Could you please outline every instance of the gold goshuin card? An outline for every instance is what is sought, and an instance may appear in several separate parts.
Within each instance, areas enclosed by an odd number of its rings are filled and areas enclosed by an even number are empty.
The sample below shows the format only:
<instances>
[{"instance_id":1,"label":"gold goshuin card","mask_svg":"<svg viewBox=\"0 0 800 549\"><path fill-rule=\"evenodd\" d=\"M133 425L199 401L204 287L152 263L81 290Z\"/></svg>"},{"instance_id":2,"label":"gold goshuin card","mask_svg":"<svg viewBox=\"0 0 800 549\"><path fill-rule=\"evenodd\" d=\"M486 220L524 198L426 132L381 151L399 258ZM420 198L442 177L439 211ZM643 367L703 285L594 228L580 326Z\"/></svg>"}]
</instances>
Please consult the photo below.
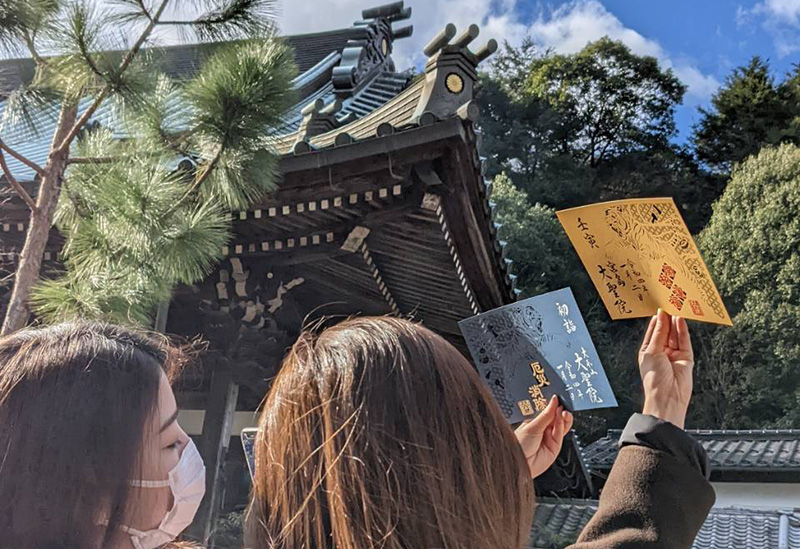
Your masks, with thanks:
<instances>
[{"instance_id":1,"label":"gold goshuin card","mask_svg":"<svg viewBox=\"0 0 800 549\"><path fill-rule=\"evenodd\" d=\"M589 205L560 211L556 214L600 294L612 320L651 316L660 308L673 316L726 325L732 325L728 312L701 256L672 198L653 198L649 199L629 199Z\"/></svg>"}]
</instances>

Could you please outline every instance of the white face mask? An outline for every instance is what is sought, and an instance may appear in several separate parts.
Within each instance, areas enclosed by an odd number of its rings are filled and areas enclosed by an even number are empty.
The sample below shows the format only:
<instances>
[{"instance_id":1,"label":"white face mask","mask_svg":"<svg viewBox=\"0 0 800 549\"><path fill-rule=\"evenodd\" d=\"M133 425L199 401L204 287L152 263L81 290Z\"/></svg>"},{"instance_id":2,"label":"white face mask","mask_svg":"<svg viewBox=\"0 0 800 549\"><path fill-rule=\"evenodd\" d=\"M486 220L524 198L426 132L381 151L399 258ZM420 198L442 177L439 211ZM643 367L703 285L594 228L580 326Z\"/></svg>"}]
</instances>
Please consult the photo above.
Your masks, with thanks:
<instances>
[{"instance_id":1,"label":"white face mask","mask_svg":"<svg viewBox=\"0 0 800 549\"><path fill-rule=\"evenodd\" d=\"M191 524L198 509L205 493L205 467L202 459L193 441L190 439L183 452L177 465L170 471L168 480L160 481L132 481L131 485L143 488L170 488L174 499L173 505L166 515L157 529L145 531L141 531L122 525L123 530L131 535L132 544L137 549L154 549L174 540L181 532Z\"/></svg>"}]
</instances>

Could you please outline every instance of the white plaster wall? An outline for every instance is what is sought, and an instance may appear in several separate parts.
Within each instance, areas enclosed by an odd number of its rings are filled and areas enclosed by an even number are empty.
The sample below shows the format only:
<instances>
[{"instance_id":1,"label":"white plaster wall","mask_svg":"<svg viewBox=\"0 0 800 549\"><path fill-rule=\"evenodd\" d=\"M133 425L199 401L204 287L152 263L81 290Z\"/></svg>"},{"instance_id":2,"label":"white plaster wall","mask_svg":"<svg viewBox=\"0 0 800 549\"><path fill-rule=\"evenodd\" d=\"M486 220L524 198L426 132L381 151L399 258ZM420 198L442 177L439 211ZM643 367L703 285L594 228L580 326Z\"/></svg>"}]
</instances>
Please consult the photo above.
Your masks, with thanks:
<instances>
[{"instance_id":1,"label":"white plaster wall","mask_svg":"<svg viewBox=\"0 0 800 549\"><path fill-rule=\"evenodd\" d=\"M775 508L791 508L800 507L800 483L752 483L726 482L724 483L712 483L716 493L716 500L715 507L752 507Z\"/></svg>"}]
</instances>

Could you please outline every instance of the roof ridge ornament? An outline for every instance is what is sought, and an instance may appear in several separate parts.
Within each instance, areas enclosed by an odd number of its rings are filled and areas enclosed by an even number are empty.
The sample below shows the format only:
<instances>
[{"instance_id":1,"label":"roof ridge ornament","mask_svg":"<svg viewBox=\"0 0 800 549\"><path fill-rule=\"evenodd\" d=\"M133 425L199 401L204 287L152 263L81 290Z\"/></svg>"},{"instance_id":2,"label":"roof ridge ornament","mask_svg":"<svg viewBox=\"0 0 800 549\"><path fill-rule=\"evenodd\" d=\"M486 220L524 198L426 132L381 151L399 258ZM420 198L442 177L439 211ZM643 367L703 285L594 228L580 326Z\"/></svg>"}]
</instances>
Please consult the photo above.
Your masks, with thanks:
<instances>
[{"instance_id":1,"label":"roof ridge ornament","mask_svg":"<svg viewBox=\"0 0 800 549\"><path fill-rule=\"evenodd\" d=\"M480 30L474 23L456 37L457 30L455 24L449 23L427 43L423 51L428 58L425 69L425 86L416 110L412 118L412 122L421 123L432 115L436 119L450 118L457 115L464 120L475 122L479 114L477 105L473 99L474 86L477 80L477 66L495 52L498 48L497 40L491 39L474 53L467 47L478 37Z\"/></svg>"},{"instance_id":2,"label":"roof ridge ornament","mask_svg":"<svg viewBox=\"0 0 800 549\"><path fill-rule=\"evenodd\" d=\"M363 10L362 15L363 21L354 22L354 34L342 52L341 64L333 69L332 78L335 93L340 97L345 98L353 95L370 76L382 71L394 72L395 68L391 56L394 40L409 37L413 32L413 26L409 25L394 29L391 24L409 19L412 12L412 7L404 8L403 0Z\"/></svg>"},{"instance_id":3,"label":"roof ridge ornament","mask_svg":"<svg viewBox=\"0 0 800 549\"><path fill-rule=\"evenodd\" d=\"M312 137L326 133L343 125L337 117L338 112L342 109L342 100L338 98L325 105L322 99L318 98L304 106L301 110L303 118L297 133L295 144L296 145L300 142L307 141Z\"/></svg>"}]
</instances>

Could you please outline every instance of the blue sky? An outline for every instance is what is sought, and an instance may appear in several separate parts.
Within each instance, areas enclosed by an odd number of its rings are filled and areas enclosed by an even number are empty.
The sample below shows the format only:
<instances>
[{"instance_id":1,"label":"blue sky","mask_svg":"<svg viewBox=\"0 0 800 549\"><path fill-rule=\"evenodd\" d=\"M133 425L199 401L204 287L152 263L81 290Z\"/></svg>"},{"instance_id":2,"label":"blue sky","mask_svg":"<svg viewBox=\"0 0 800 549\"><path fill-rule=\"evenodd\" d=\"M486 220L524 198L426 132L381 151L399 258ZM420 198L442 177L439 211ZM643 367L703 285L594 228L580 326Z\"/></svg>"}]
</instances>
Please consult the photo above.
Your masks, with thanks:
<instances>
[{"instance_id":1,"label":"blue sky","mask_svg":"<svg viewBox=\"0 0 800 549\"><path fill-rule=\"evenodd\" d=\"M774 73L781 77L800 60L800 0L572 0L550 1L528 0L405 0L413 9L414 36L397 44L395 56L399 66L422 65L421 51L425 42L447 22L454 22L460 29L470 23L478 23L483 31L479 41L492 37L518 43L527 34L543 46L567 53L577 51L589 41L608 35L629 45L636 53L654 55L665 66L670 67L690 88L676 118L679 130L678 141L684 141L691 132L691 126L698 118L697 108L708 104L712 94L736 66L746 64L754 54L770 60ZM338 25L349 25L364 7L382 3L381 0L339 0L292 2L284 0L282 27L285 33L308 32L333 28Z\"/></svg>"}]
</instances>

